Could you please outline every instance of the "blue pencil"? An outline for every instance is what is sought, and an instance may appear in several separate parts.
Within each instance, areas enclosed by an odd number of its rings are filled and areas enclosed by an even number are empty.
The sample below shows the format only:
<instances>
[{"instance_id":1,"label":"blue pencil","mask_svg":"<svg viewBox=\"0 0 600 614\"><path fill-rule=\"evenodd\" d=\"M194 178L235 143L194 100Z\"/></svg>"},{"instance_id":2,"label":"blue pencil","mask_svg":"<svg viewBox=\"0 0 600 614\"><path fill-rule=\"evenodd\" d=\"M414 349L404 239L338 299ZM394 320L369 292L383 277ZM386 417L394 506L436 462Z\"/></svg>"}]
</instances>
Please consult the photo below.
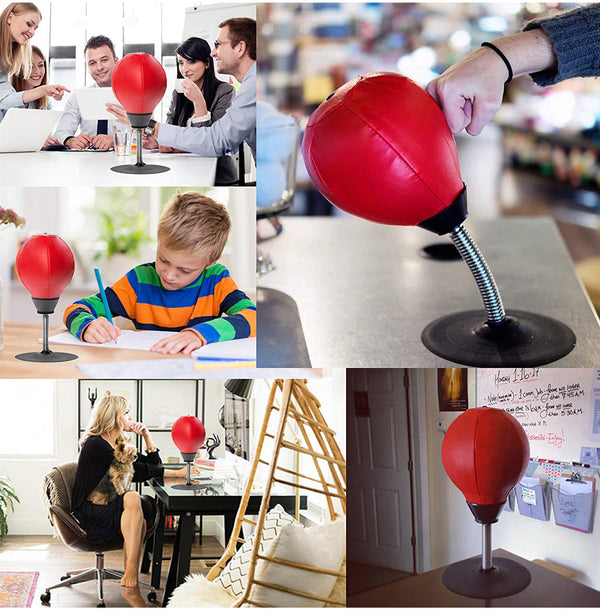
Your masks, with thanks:
<instances>
[{"instance_id":1,"label":"blue pencil","mask_svg":"<svg viewBox=\"0 0 600 614\"><path fill-rule=\"evenodd\" d=\"M104 286L102 281L100 272L98 268L94 268L95 276L98 284L99 290L103 304L106 314L107 320L114 326L111 313L105 292ZM115 338L115 344L118 342Z\"/></svg>"},{"instance_id":2,"label":"blue pencil","mask_svg":"<svg viewBox=\"0 0 600 614\"><path fill-rule=\"evenodd\" d=\"M246 358L227 358L211 357L193 356L194 359L199 361L214 362L245 362L251 360Z\"/></svg>"}]
</instances>

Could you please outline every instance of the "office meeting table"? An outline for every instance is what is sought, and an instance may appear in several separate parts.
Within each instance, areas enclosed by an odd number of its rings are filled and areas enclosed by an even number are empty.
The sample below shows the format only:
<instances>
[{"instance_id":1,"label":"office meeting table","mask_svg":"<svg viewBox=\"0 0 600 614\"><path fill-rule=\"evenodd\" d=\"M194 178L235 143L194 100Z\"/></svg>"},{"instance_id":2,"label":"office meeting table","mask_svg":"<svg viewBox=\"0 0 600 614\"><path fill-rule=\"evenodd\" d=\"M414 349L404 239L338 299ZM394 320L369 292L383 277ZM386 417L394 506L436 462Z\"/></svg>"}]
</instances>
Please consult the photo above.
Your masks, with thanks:
<instances>
[{"instance_id":1,"label":"office meeting table","mask_svg":"<svg viewBox=\"0 0 600 614\"><path fill-rule=\"evenodd\" d=\"M164 537L164 521L166 516L178 516L179 520L175 536L175 540L162 602L163 607L167 605L169 599L175 588L181 584L189 573L196 516L213 515L222 516L224 520L225 543L228 542L234 527L235 520L242 496L242 490L235 480L220 480L202 481L193 489L181 489L185 482L183 479L166 478L153 478L146 483L156 496L160 516L152 547L151 566L151 585L155 588L160 588L160 583ZM295 513L296 499L294 494L273 494L270 499L270 507L280 504L291 516ZM250 495L246 514L257 514L262 501L262 493ZM307 509L307 497L303 494L299 499L299 509ZM214 559L214 555L206 558Z\"/></svg>"},{"instance_id":2,"label":"office meeting table","mask_svg":"<svg viewBox=\"0 0 600 614\"><path fill-rule=\"evenodd\" d=\"M112 171L111 167L123 164L135 164L136 158L133 154L127 158L118 158L113 151L79 151L0 153L0 186L50 187L75 186L210 186L214 184L217 158L203 157L187 153L177 153L165 154L144 150L143 159L144 164L156 164L169 167L169 171L153 174L128 174Z\"/></svg>"}]
</instances>

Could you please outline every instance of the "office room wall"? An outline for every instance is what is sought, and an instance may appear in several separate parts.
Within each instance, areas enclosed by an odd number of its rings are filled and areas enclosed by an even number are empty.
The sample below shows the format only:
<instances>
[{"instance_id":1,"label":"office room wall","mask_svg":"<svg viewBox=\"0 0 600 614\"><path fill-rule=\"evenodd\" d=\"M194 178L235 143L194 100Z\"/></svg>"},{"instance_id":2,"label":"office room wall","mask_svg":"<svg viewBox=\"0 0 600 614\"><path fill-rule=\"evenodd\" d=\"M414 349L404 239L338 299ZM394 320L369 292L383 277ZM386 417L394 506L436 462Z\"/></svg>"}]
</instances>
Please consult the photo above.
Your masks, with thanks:
<instances>
[{"instance_id":1,"label":"office room wall","mask_svg":"<svg viewBox=\"0 0 600 614\"><path fill-rule=\"evenodd\" d=\"M460 491L454 486L444 471L441 460L443 433L438 430L438 421L444 418L447 427L458 416L459 412L439 412L438 407L436 370L425 370L429 492L431 569L436 568L481 553L481 528L475 522ZM600 513L596 504L593 532L588 534L555 525L553 512L548 523L519 515L515 505L515 512L502 512L499 522L493 526L492 541L493 548L503 548L529 560L540 559L551 561L567 566L577 572L575 579L595 589L600 588ZM535 442L531 442L531 456L543 456L536 451ZM475 406L475 395L470 393L471 406ZM578 460L571 458L560 458L560 460Z\"/></svg>"},{"instance_id":2,"label":"office room wall","mask_svg":"<svg viewBox=\"0 0 600 614\"><path fill-rule=\"evenodd\" d=\"M0 474L9 476L21 501L15 508L15 512L8 515L9 531L11 535L47 535L52 533L42 496L42 477L54 466L76 460L78 449L77 417L78 401L77 394L78 380L56 380L54 409L55 415L56 433L48 433L48 437L55 438L54 455L43 458L32 457L19 459L0 457ZM205 380L205 425L208 436L215 432L220 433L223 441L223 431L218 422L217 413L224 400L224 380ZM223 542L223 532L222 519L218 517L207 517L203 525L203 534L214 535ZM217 457L225 456L223 444L214 451ZM178 400L175 394L172 400L173 406L177 407ZM168 386L170 382L165 381L163 385Z\"/></svg>"}]
</instances>

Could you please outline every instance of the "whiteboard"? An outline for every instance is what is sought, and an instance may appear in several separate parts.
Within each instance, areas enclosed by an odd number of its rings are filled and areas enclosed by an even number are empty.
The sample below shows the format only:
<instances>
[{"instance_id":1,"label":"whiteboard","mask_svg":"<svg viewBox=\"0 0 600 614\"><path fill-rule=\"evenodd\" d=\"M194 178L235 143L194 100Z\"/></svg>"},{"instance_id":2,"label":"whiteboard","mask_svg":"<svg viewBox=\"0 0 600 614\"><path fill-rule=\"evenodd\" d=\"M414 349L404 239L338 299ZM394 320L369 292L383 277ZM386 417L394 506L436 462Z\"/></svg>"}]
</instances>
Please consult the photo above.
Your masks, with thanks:
<instances>
[{"instance_id":1,"label":"whiteboard","mask_svg":"<svg viewBox=\"0 0 600 614\"><path fill-rule=\"evenodd\" d=\"M218 24L229 18L236 17L248 17L256 20L256 4L209 4L207 5L197 5L186 8L183 35L183 40L193 36L203 38L208 41L212 50L213 44L217 37L219 30ZM217 74L217 78L228 82L230 76Z\"/></svg>"},{"instance_id":2,"label":"whiteboard","mask_svg":"<svg viewBox=\"0 0 600 614\"><path fill-rule=\"evenodd\" d=\"M598 370L588 369L517 368L513 369L477 369L477 406L488 406L504 409L518 420L524 428L529 440L532 457L566 461L579 461L581 446L600 447L600 379Z\"/></svg>"}]
</instances>

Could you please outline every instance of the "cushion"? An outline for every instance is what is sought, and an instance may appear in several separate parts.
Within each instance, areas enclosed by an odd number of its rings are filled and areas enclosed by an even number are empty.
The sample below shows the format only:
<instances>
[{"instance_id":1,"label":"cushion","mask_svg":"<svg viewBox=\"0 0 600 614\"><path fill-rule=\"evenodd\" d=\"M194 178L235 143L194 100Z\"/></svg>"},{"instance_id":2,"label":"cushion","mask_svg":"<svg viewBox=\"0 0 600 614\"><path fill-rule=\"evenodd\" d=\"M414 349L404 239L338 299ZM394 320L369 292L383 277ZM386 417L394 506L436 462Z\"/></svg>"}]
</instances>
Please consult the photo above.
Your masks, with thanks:
<instances>
[{"instance_id":1,"label":"cushion","mask_svg":"<svg viewBox=\"0 0 600 614\"><path fill-rule=\"evenodd\" d=\"M168 603L168 607L232 607L236 600L236 598L232 596L219 585L209 581L201 574L193 574L186 578L185 582L175 589Z\"/></svg>"},{"instance_id":2,"label":"cushion","mask_svg":"<svg viewBox=\"0 0 600 614\"><path fill-rule=\"evenodd\" d=\"M305 528L298 523L290 524L282 528L278 536L269 546L266 556L287 560L317 567L323 569L339 571L344 560L346 540L345 518L330 523ZM250 600L262 604L277 607L322 607L324 602L318 598L329 598L336 583L337 576L285 566L268 561L259 560L256 568L255 579L314 595L317 599L306 598L258 585L253 585L249 596Z\"/></svg>"},{"instance_id":3,"label":"cushion","mask_svg":"<svg viewBox=\"0 0 600 614\"><path fill-rule=\"evenodd\" d=\"M335 601L346 604L346 592L347 588L346 583L346 578L344 574L344 577L337 577L335 584L329 598ZM346 607L338 604L326 603L324 607ZM346 574L346 563L345 560L340 570L342 573Z\"/></svg>"},{"instance_id":4,"label":"cushion","mask_svg":"<svg viewBox=\"0 0 600 614\"><path fill-rule=\"evenodd\" d=\"M248 568L253 547L255 533L253 533L237 551L228 562L226 566L214 582L234 596L240 596L244 591L247 585ZM263 532L263 536L260 548L260 553L264 555L266 544L275 539L283 527L292 524L298 524L293 517L286 513L281 505L277 505L266 514Z\"/></svg>"}]
</instances>

